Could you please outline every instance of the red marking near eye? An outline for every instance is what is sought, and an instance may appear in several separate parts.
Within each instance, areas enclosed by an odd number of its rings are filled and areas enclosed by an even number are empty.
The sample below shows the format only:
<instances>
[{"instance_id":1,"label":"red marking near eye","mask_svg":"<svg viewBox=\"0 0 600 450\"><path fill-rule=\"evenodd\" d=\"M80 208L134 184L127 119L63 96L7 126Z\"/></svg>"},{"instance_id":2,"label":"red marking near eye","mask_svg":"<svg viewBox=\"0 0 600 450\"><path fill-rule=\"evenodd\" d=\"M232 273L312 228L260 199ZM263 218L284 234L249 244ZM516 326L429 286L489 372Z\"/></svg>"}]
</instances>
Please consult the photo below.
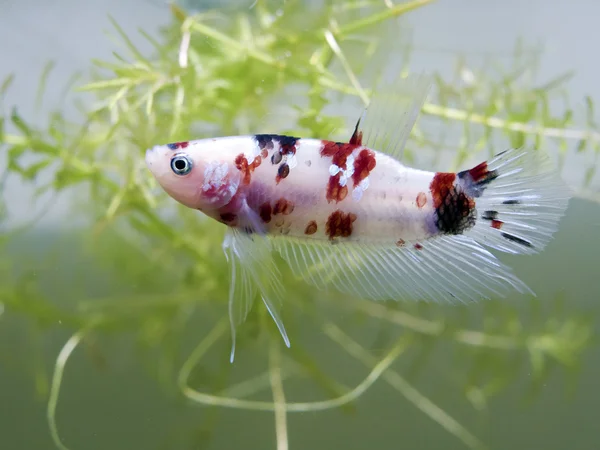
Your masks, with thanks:
<instances>
[{"instance_id":1,"label":"red marking near eye","mask_svg":"<svg viewBox=\"0 0 600 450\"><path fill-rule=\"evenodd\" d=\"M375 168L376 164L375 153L368 149L363 149L359 154L354 162L354 172L352 176L353 181L355 187L363 180L368 177L371 171Z\"/></svg>"},{"instance_id":2,"label":"red marking near eye","mask_svg":"<svg viewBox=\"0 0 600 450\"><path fill-rule=\"evenodd\" d=\"M188 147L189 143L190 142L184 141L180 142L172 143L167 144L167 147L172 150L176 150L182 148L184 148Z\"/></svg>"},{"instance_id":3,"label":"red marking near eye","mask_svg":"<svg viewBox=\"0 0 600 450\"><path fill-rule=\"evenodd\" d=\"M272 209L271 204L268 202L264 202L259 208L259 214L261 218L265 223L269 223L271 221Z\"/></svg>"},{"instance_id":4,"label":"red marking near eye","mask_svg":"<svg viewBox=\"0 0 600 450\"><path fill-rule=\"evenodd\" d=\"M295 207L294 203L284 198L279 198L281 199L277 200L273 208L273 215L283 214L284 215L288 215L292 213Z\"/></svg>"},{"instance_id":5,"label":"red marking near eye","mask_svg":"<svg viewBox=\"0 0 600 450\"><path fill-rule=\"evenodd\" d=\"M250 165L242 152L236 157L235 162L236 167L242 174L242 184L249 184L251 180L251 174L256 168L260 166L262 159L260 156L255 157L255 158Z\"/></svg>"},{"instance_id":6,"label":"red marking near eye","mask_svg":"<svg viewBox=\"0 0 600 450\"><path fill-rule=\"evenodd\" d=\"M423 246L421 244L417 243L415 245L414 243L414 248L417 250L422 250L423 248Z\"/></svg>"},{"instance_id":7,"label":"red marking near eye","mask_svg":"<svg viewBox=\"0 0 600 450\"><path fill-rule=\"evenodd\" d=\"M487 162L483 162L468 171L473 180L473 181L477 182L481 180L486 177L489 172L488 171L488 167Z\"/></svg>"},{"instance_id":8,"label":"red marking near eye","mask_svg":"<svg viewBox=\"0 0 600 450\"><path fill-rule=\"evenodd\" d=\"M236 172L234 179L232 179L231 173L227 173L217 185L211 183L207 188L202 187L202 197L207 200L211 204L216 204L223 205L222 208L236 202L236 194L232 196L231 193L231 187L232 183L237 184L238 180L237 179L238 174ZM229 199L229 203L225 202ZM237 210L236 206L233 210Z\"/></svg>"},{"instance_id":9,"label":"red marking near eye","mask_svg":"<svg viewBox=\"0 0 600 450\"><path fill-rule=\"evenodd\" d=\"M404 247L406 243L403 239L399 239L396 243L397 246L400 247Z\"/></svg>"},{"instance_id":10,"label":"red marking near eye","mask_svg":"<svg viewBox=\"0 0 600 450\"><path fill-rule=\"evenodd\" d=\"M336 174L335 176L331 176L329 179L326 190L326 197L328 202L334 201L338 202L342 201L346 197L348 193L348 189L347 185L343 186L340 186L340 174Z\"/></svg>"},{"instance_id":11,"label":"red marking near eye","mask_svg":"<svg viewBox=\"0 0 600 450\"><path fill-rule=\"evenodd\" d=\"M335 210L328 218L326 224L326 233L332 241L335 237L350 237L353 231L353 223L357 218L356 214L352 213L345 213L340 210Z\"/></svg>"},{"instance_id":12,"label":"red marking near eye","mask_svg":"<svg viewBox=\"0 0 600 450\"><path fill-rule=\"evenodd\" d=\"M425 205L427 201L427 198L425 193L420 191L416 198L416 203L418 208L423 208Z\"/></svg>"},{"instance_id":13,"label":"red marking near eye","mask_svg":"<svg viewBox=\"0 0 600 450\"><path fill-rule=\"evenodd\" d=\"M491 227L499 230L500 229L501 229L504 223L503 221L494 219L496 220L494 220L491 221Z\"/></svg>"},{"instance_id":14,"label":"red marking near eye","mask_svg":"<svg viewBox=\"0 0 600 450\"><path fill-rule=\"evenodd\" d=\"M318 227L316 221L312 220L307 225L304 232L307 235L311 235L317 232Z\"/></svg>"},{"instance_id":15,"label":"red marking near eye","mask_svg":"<svg viewBox=\"0 0 600 450\"><path fill-rule=\"evenodd\" d=\"M432 197L433 201L433 205L436 209L440 207L443 203L448 194L454 187L454 182L456 178L456 173L447 173L437 172L434 176L432 181L430 185L430 190Z\"/></svg>"}]
</instances>

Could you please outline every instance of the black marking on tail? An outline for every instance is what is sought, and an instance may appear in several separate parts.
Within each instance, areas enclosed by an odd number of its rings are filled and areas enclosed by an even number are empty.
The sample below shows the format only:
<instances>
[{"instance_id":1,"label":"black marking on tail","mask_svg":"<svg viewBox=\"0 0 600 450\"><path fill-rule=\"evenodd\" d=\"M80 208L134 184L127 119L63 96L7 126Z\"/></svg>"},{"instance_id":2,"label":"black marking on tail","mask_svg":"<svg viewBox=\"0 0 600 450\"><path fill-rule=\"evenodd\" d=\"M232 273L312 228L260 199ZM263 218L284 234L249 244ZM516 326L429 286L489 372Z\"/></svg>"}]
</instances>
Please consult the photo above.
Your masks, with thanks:
<instances>
[{"instance_id":1,"label":"black marking on tail","mask_svg":"<svg viewBox=\"0 0 600 450\"><path fill-rule=\"evenodd\" d=\"M498 218L498 212L493 210L487 210L485 211L484 211L481 217L482 219L487 220L497 220Z\"/></svg>"},{"instance_id":2,"label":"black marking on tail","mask_svg":"<svg viewBox=\"0 0 600 450\"><path fill-rule=\"evenodd\" d=\"M533 246L531 242L519 237L509 234L505 232L502 232L501 235L506 239L524 246L532 248Z\"/></svg>"},{"instance_id":3,"label":"black marking on tail","mask_svg":"<svg viewBox=\"0 0 600 450\"><path fill-rule=\"evenodd\" d=\"M491 227L499 230L503 227L504 223L502 220L499 220L499 215L498 211L492 210L487 210L482 213L481 218L491 222ZM529 241L525 239L519 237L506 232L501 232L501 236L506 239L521 245L531 248L533 248L533 244Z\"/></svg>"},{"instance_id":4,"label":"black marking on tail","mask_svg":"<svg viewBox=\"0 0 600 450\"><path fill-rule=\"evenodd\" d=\"M443 234L461 234L475 225L476 219L475 201L466 193L461 183L456 183L456 174L452 173L436 172L432 180L430 186L430 191L435 210L434 219L435 228Z\"/></svg>"},{"instance_id":5,"label":"black marking on tail","mask_svg":"<svg viewBox=\"0 0 600 450\"><path fill-rule=\"evenodd\" d=\"M481 196L488 184L495 180L499 175L496 170L488 170L487 162L483 162L471 169L462 171L457 173L458 180L469 195L476 198Z\"/></svg>"},{"instance_id":6,"label":"black marking on tail","mask_svg":"<svg viewBox=\"0 0 600 450\"><path fill-rule=\"evenodd\" d=\"M442 233L453 234L461 234L468 229L474 226L476 219L476 213L472 200L463 192L459 189L454 188L449 190L443 199L443 203L436 210L436 226Z\"/></svg>"}]
</instances>

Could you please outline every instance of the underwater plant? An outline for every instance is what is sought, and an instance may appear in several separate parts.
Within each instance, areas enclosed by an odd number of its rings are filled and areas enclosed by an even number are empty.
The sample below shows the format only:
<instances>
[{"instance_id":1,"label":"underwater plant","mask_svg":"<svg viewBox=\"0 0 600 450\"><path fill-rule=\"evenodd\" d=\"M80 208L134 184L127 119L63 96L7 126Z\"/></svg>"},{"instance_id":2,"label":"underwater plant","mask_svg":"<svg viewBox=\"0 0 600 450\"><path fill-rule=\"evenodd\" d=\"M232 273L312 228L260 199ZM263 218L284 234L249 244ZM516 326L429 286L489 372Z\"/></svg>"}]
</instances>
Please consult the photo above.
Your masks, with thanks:
<instances>
[{"instance_id":1,"label":"underwater plant","mask_svg":"<svg viewBox=\"0 0 600 450\"><path fill-rule=\"evenodd\" d=\"M419 376L441 363L430 362L439 347L450 349L444 356L447 366L460 367L448 382L478 412L515 380L524 364L531 368L530 393L538 392L553 371L560 368L575 374L582 354L593 340L591 316L562 313L563 300L531 299L517 307L511 302L488 302L473 310L425 304L381 303L316 292L296 281L283 265L283 275L294 285L284 310L289 335L297 335L293 346L286 350L263 308L254 308L238 334L240 352L253 360L253 370L240 375L229 363L227 309L228 271L221 247L222 227L171 201L157 187L144 164L144 151L155 144L214 136L269 132L321 138L349 137L359 108L368 102L371 84L392 61L409 73L412 41L395 19L433 2L417 0L404 3L359 1L288 2L257 2L248 10L210 10L192 14L172 5L173 21L158 33L139 30L153 51L144 54L114 20L110 20L123 50L113 52L114 61L93 60L90 81L70 80L66 91L92 99L93 105L80 107L83 120L73 123L59 109L50 113L46 125L36 127L16 109L0 117L0 148L7 165L1 181L11 177L35 187L36 194L44 198L43 214L52 208L54 197L70 197L66 235L49 231L40 242L55 242L55 248L44 261L17 251L40 223L40 215L25 224L7 225L10 212L0 200L2 263L0 267L0 312L27 316L42 331L59 324L73 333L58 355L50 380L42 363L36 369L36 384L48 403L48 422L57 448L75 448L61 440L55 412L68 359L78 346L102 353L94 343L99 337L133 331L151 370L169 391L174 385L188 401L205 406L274 412L277 449L288 449L288 415L294 413L340 408L346 411L377 382L382 382L470 449L488 446L450 412L419 389ZM405 158L418 165L459 167L479 153L493 154L500 145L546 147L552 141L563 155L571 147L598 155L600 139L593 120L593 101L586 98L585 127L573 128L576 112L568 107L557 116L549 106L555 97L561 98L568 73L540 85L531 84L537 61L519 43L511 68L492 65L477 71L459 58L454 79L446 80L440 75L406 146ZM575 195L594 199L595 164L587 169ZM69 280L45 279L36 274L71 259ZM310 399L292 400L284 385L296 379L310 387ZM358 381L335 370L341 360L365 367ZM305 343L306 334L321 337L322 354L311 354ZM93 281L76 262L91 261ZM40 94L51 74L51 63L42 75ZM11 76L0 86L0 100L11 83ZM211 419L201 439L210 440ZM272 400L259 399L270 388ZM189 349L190 332L198 343Z\"/></svg>"}]
</instances>

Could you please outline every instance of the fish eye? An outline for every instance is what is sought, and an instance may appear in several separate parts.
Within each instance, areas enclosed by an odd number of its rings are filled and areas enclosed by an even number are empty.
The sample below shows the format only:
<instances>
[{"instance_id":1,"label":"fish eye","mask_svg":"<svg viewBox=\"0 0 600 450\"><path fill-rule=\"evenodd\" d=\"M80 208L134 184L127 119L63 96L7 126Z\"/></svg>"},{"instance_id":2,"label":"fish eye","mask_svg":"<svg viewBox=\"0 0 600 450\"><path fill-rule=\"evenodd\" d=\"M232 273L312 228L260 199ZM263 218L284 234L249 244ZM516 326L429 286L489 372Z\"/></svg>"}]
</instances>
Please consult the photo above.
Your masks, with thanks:
<instances>
[{"instance_id":1,"label":"fish eye","mask_svg":"<svg viewBox=\"0 0 600 450\"><path fill-rule=\"evenodd\" d=\"M178 155L171 159L171 168L173 172L177 175L182 176L187 175L191 171L192 167L192 161L185 155Z\"/></svg>"}]
</instances>

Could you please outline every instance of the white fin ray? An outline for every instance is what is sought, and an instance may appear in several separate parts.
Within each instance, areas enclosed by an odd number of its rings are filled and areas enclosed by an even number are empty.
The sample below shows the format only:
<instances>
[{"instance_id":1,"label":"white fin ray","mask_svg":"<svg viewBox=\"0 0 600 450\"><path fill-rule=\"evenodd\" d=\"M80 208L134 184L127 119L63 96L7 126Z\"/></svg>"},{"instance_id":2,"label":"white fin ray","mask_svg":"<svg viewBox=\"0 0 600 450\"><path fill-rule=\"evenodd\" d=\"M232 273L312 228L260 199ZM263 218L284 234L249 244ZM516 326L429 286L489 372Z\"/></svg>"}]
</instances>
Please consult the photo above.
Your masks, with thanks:
<instances>
[{"instance_id":1,"label":"white fin ray","mask_svg":"<svg viewBox=\"0 0 600 450\"><path fill-rule=\"evenodd\" d=\"M522 293L532 293L530 289L512 273L511 269L501 263L490 253L470 238L458 235L437 237L423 242L420 250L408 243L403 247L353 243L306 242L291 238L273 238L274 246L289 265L295 275L321 290L332 287L341 292L373 300L423 300L431 302L458 302L477 301L484 298L502 297L513 288Z\"/></svg>"},{"instance_id":2,"label":"white fin ray","mask_svg":"<svg viewBox=\"0 0 600 450\"><path fill-rule=\"evenodd\" d=\"M528 151L513 149L499 154L488 162L488 170L497 172L497 177L486 184L477 200L477 224L467 233L480 243L496 250L514 254L532 254L542 251L558 229L559 221L566 211L571 194L570 189L562 180L547 154L541 151Z\"/></svg>"},{"instance_id":3,"label":"white fin ray","mask_svg":"<svg viewBox=\"0 0 600 450\"><path fill-rule=\"evenodd\" d=\"M268 237L256 234L249 234L234 228L229 228L226 233L223 246L224 251L231 267L231 272L229 298L229 308L232 342L230 361L234 361L236 331L237 327L244 322L251 307L258 288L264 304L275 323L285 343L289 348L290 344L280 312L285 291L281 279L281 275L273 259L271 242Z\"/></svg>"},{"instance_id":4,"label":"white fin ray","mask_svg":"<svg viewBox=\"0 0 600 450\"><path fill-rule=\"evenodd\" d=\"M363 112L362 116L357 125L358 132L362 132L362 145L389 155L401 162L406 143L430 90L433 80L430 76L423 74L412 74L405 78L396 73L396 78L381 81L378 87L373 91L369 104Z\"/></svg>"},{"instance_id":5,"label":"white fin ray","mask_svg":"<svg viewBox=\"0 0 600 450\"><path fill-rule=\"evenodd\" d=\"M232 345L230 357L230 361L233 362L235 352L236 336L236 328L246 320L247 316L251 309L256 295L257 286L253 284L248 271L244 269L236 250L236 243L234 242L232 233L228 232L225 237L223 244L223 249L230 268L230 283L228 307L231 331Z\"/></svg>"}]
</instances>

